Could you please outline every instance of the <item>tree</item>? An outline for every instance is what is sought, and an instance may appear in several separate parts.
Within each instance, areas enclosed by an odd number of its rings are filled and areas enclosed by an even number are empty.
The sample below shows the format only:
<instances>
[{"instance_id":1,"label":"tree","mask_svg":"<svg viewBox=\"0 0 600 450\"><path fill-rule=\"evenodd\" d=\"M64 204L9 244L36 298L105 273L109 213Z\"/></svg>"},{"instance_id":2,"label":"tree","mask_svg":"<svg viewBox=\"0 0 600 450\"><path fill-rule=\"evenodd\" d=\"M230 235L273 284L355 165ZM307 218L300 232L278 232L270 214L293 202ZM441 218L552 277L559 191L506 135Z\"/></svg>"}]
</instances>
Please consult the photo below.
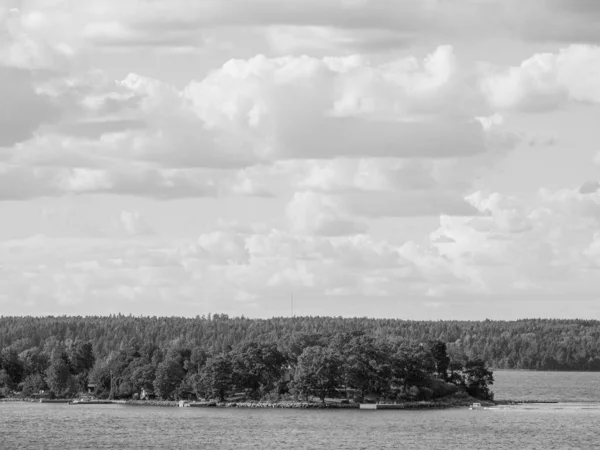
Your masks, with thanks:
<instances>
[{"instance_id":1,"label":"tree","mask_svg":"<svg viewBox=\"0 0 600 450\"><path fill-rule=\"evenodd\" d=\"M173 395L185 376L185 372L179 360L175 358L167 359L157 366L155 379L153 385L155 394L160 398L165 399L173 398Z\"/></svg>"},{"instance_id":2,"label":"tree","mask_svg":"<svg viewBox=\"0 0 600 450\"><path fill-rule=\"evenodd\" d=\"M400 342L396 347L395 351L392 356L392 376L395 384L402 386L404 393L408 392L409 386L419 386L424 384L432 370L433 362L430 353L420 344Z\"/></svg>"},{"instance_id":3,"label":"tree","mask_svg":"<svg viewBox=\"0 0 600 450\"><path fill-rule=\"evenodd\" d=\"M493 372L485 367L485 363L482 359L468 360L463 371L465 385L468 393L477 398L487 400L493 400L493 393L488 387L493 384L494 380L493 376Z\"/></svg>"},{"instance_id":4,"label":"tree","mask_svg":"<svg viewBox=\"0 0 600 450\"><path fill-rule=\"evenodd\" d=\"M459 361L455 361L451 360L449 366L448 382L458 385L464 385L464 380L462 376L463 364Z\"/></svg>"},{"instance_id":5,"label":"tree","mask_svg":"<svg viewBox=\"0 0 600 450\"><path fill-rule=\"evenodd\" d=\"M26 396L31 396L40 392L40 390L46 389L46 384L41 374L37 373L37 374L28 375L25 379L23 383L23 394Z\"/></svg>"},{"instance_id":6,"label":"tree","mask_svg":"<svg viewBox=\"0 0 600 450\"><path fill-rule=\"evenodd\" d=\"M254 398L258 398L274 389L276 383L281 377L285 359L283 355L277 348L276 344L259 344L255 342L250 342L241 345L231 352L232 362L232 368L234 375L234 383L238 389L244 390L248 391L249 395Z\"/></svg>"},{"instance_id":7,"label":"tree","mask_svg":"<svg viewBox=\"0 0 600 450\"><path fill-rule=\"evenodd\" d=\"M373 337L359 333L351 336L349 340L342 338L341 342L346 341L341 353L343 360L344 379L346 386L356 389L360 392L360 399L363 399L367 393L374 393L380 396L387 396L390 386L389 381L391 370L389 355L389 351L386 344L382 343L376 343Z\"/></svg>"},{"instance_id":8,"label":"tree","mask_svg":"<svg viewBox=\"0 0 600 450\"><path fill-rule=\"evenodd\" d=\"M31 375L36 374L43 374L46 370L50 364L50 360L49 356L38 347L34 347L24 351L19 354L19 358L22 362L24 371L24 377Z\"/></svg>"},{"instance_id":9,"label":"tree","mask_svg":"<svg viewBox=\"0 0 600 450\"><path fill-rule=\"evenodd\" d=\"M232 362L227 354L220 354L209 358L201 369L199 375L194 378L195 384L195 392L199 397L210 398L217 397L220 401L224 401L233 388L232 366Z\"/></svg>"},{"instance_id":10,"label":"tree","mask_svg":"<svg viewBox=\"0 0 600 450\"><path fill-rule=\"evenodd\" d=\"M8 373L5 369L0 369L0 388L2 388L7 391L11 390L15 387L15 383L14 382Z\"/></svg>"},{"instance_id":11,"label":"tree","mask_svg":"<svg viewBox=\"0 0 600 450\"><path fill-rule=\"evenodd\" d=\"M71 376L70 368L63 358L59 357L55 357L46 371L45 381L50 389L60 396L63 395L72 389Z\"/></svg>"},{"instance_id":12,"label":"tree","mask_svg":"<svg viewBox=\"0 0 600 450\"><path fill-rule=\"evenodd\" d=\"M287 361L294 366L296 365L299 357L306 348L317 346L327 346L322 335L317 333L300 333L293 335L287 347Z\"/></svg>"},{"instance_id":13,"label":"tree","mask_svg":"<svg viewBox=\"0 0 600 450\"><path fill-rule=\"evenodd\" d=\"M130 364L130 370L131 372L129 380L131 382L134 392L140 392L143 390L150 391L153 389L153 385L155 378L155 367L150 363L141 358L139 358Z\"/></svg>"},{"instance_id":14,"label":"tree","mask_svg":"<svg viewBox=\"0 0 600 450\"><path fill-rule=\"evenodd\" d=\"M23 365L19 358L17 351L12 348L8 347L3 349L0 353L0 370L5 370L8 375L13 383L17 384L21 382L24 370L23 369Z\"/></svg>"},{"instance_id":15,"label":"tree","mask_svg":"<svg viewBox=\"0 0 600 450\"><path fill-rule=\"evenodd\" d=\"M446 343L438 340L430 342L430 351L432 355L434 363L436 373L442 380L447 381L448 379L448 371L450 363L450 358L447 353L447 348Z\"/></svg>"},{"instance_id":16,"label":"tree","mask_svg":"<svg viewBox=\"0 0 600 450\"><path fill-rule=\"evenodd\" d=\"M70 347L67 352L70 364L74 374L87 373L93 368L95 361L92 344L89 342L78 341Z\"/></svg>"},{"instance_id":17,"label":"tree","mask_svg":"<svg viewBox=\"0 0 600 450\"><path fill-rule=\"evenodd\" d=\"M304 349L298 360L292 384L293 388L306 398L307 402L310 395L318 396L323 403L326 396L335 396L341 380L341 361L339 356L333 349L325 348L318 346L312 346Z\"/></svg>"}]
</instances>

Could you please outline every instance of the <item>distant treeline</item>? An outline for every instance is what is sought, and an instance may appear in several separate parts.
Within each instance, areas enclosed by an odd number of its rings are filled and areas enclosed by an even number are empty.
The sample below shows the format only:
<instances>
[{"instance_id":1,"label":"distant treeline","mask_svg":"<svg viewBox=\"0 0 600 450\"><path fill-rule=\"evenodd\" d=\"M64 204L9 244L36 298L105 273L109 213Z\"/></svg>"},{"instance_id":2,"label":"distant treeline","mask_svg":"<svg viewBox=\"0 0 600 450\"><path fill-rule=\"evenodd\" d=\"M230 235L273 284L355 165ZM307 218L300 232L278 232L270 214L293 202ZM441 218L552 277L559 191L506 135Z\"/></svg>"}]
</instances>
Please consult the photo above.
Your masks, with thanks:
<instances>
[{"instance_id":1,"label":"distant treeline","mask_svg":"<svg viewBox=\"0 0 600 450\"><path fill-rule=\"evenodd\" d=\"M511 369L600 371L600 321L588 320L567 320L529 319L514 321L412 321L389 319L322 317L306 317L262 319L230 318L222 313L194 318L142 317L119 315L104 317L0 317L0 349L10 347L19 353L34 347L49 351L67 341L90 341L96 358L104 358L115 350L150 344L162 349L169 347L175 342L184 347L201 349L208 353L219 353L244 342L275 343L280 350L287 349L299 334L319 334L325 336L346 332L361 331L377 339L390 338L426 342L437 340L447 343L449 355L456 361L481 358L494 368Z\"/></svg>"},{"instance_id":2,"label":"distant treeline","mask_svg":"<svg viewBox=\"0 0 600 450\"><path fill-rule=\"evenodd\" d=\"M135 319L122 317L98 320L112 326L121 321L124 326L111 328L113 334L96 334L97 338L86 340L86 320L80 319L84 325L77 335L61 334L59 324L52 335L43 341L40 336L41 326L31 338L21 338L0 350L0 396L22 395L28 397L43 395L70 397L89 391L101 398L142 398L147 396L165 399L270 400L302 400L336 398L358 401L426 400L449 396L462 389L472 396L483 399L492 399L493 374L482 359L450 358L446 343L438 340L419 342L413 339L390 335L367 334L364 330L332 332L295 331L291 334L261 335L261 342L246 338L231 343L207 348L186 334L170 335L177 322L172 322L149 319ZM231 336L225 324L238 322L221 316L195 322L216 324L216 333ZM263 324L267 322L239 319L240 323ZM146 327L133 327L134 322L143 323ZM123 336L120 341L111 341L117 335ZM157 333L166 332L160 340Z\"/></svg>"}]
</instances>

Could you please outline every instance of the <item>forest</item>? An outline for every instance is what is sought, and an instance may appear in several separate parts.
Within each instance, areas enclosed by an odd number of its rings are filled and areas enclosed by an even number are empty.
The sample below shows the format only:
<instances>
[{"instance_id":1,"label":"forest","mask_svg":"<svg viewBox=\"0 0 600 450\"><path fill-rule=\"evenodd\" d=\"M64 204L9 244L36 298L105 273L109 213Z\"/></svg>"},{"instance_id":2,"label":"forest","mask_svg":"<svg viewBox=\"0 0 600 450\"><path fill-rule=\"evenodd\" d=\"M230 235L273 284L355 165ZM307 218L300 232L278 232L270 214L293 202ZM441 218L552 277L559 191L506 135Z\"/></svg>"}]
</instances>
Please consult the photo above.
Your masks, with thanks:
<instances>
[{"instance_id":1,"label":"forest","mask_svg":"<svg viewBox=\"0 0 600 450\"><path fill-rule=\"evenodd\" d=\"M144 392L160 398L228 398L242 392L246 398L265 399L291 395L297 398L341 396L347 398L425 399L448 395L459 387L480 398L491 398L492 368L509 368L543 370L600 370L600 321L531 319L515 321L411 321L391 319L308 317L253 319L216 314L196 318L115 316L99 317L0 317L0 395L16 391L29 396L43 391L65 397L91 388L98 397L134 398Z\"/></svg>"}]
</instances>

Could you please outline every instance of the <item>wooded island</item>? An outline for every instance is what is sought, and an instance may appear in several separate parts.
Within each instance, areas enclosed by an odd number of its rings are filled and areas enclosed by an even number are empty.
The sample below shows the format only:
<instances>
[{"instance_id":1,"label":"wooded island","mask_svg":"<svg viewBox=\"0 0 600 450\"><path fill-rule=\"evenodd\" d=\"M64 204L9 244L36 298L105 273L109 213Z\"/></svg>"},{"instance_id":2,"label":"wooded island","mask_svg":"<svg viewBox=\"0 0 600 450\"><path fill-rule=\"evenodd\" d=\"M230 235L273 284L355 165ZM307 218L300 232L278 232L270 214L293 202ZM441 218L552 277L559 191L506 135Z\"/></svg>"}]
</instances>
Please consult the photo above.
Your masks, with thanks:
<instances>
[{"instance_id":1,"label":"wooded island","mask_svg":"<svg viewBox=\"0 0 600 450\"><path fill-rule=\"evenodd\" d=\"M462 390L479 399L492 399L493 374L488 367L600 370L599 345L600 325L597 321L529 320L510 322L437 322L358 318L306 317L262 319L236 318L215 314L195 319L127 316L93 317L0 317L0 395L46 396L69 397L89 391L98 398L137 398L141 395L161 399L265 400L270 401L342 398L351 401L408 401L441 398Z\"/></svg>"}]
</instances>

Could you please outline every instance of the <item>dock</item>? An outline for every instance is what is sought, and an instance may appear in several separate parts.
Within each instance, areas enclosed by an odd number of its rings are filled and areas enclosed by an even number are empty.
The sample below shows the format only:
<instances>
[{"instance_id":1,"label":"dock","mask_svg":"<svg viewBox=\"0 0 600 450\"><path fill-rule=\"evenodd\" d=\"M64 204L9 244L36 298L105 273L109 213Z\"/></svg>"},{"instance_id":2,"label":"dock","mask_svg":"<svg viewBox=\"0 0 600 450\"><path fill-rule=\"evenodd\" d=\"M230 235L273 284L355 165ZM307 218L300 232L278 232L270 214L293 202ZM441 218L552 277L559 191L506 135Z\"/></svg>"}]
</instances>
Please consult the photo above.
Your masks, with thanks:
<instances>
[{"instance_id":1,"label":"dock","mask_svg":"<svg viewBox=\"0 0 600 450\"><path fill-rule=\"evenodd\" d=\"M216 407L218 403L214 402L191 402L183 401L179 401L178 407Z\"/></svg>"},{"instance_id":2,"label":"dock","mask_svg":"<svg viewBox=\"0 0 600 450\"><path fill-rule=\"evenodd\" d=\"M382 404L368 403L366 404L360 404L359 409L370 410L392 410L407 409L405 404Z\"/></svg>"},{"instance_id":3,"label":"dock","mask_svg":"<svg viewBox=\"0 0 600 450\"><path fill-rule=\"evenodd\" d=\"M105 404L122 403L120 402L109 400L74 400L70 402L68 402L72 405L90 405Z\"/></svg>"}]
</instances>

